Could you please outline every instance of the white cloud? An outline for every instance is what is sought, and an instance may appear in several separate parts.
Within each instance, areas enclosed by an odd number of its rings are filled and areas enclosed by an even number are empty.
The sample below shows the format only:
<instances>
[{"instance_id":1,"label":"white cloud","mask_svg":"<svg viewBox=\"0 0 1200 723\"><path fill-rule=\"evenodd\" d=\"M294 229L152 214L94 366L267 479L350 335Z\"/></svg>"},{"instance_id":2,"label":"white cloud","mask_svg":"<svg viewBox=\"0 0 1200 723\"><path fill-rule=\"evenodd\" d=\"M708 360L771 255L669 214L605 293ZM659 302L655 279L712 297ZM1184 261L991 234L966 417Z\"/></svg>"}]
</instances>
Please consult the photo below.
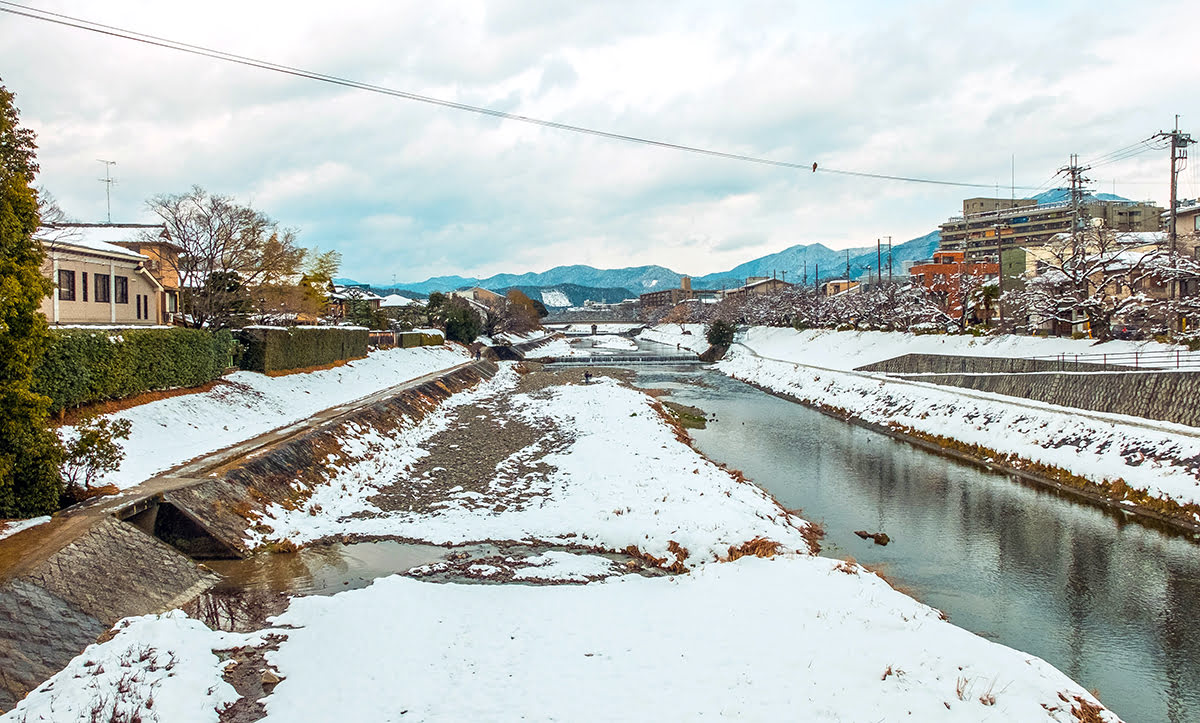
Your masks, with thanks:
<instances>
[{"instance_id":1,"label":"white cloud","mask_svg":"<svg viewBox=\"0 0 1200 723\"><path fill-rule=\"evenodd\" d=\"M1184 125L1200 116L1196 101L1169 71L1190 45L1186 24L1154 21L1184 12L1183 3L1106 7L1082 2L969 6L949 2L828 4L687 2L352 2L335 8L301 1L287 7L217 0L202 7L122 0L102 4L63 0L38 6L163 36L423 94L617 132L827 167L997 184L1003 194L1015 154L1018 184L1040 185L1075 152L1085 159L1140 141L1183 113ZM144 199L198 185L250 201L299 232L302 243L343 251L345 274L365 280L537 270L572 262L611 267L657 263L692 275L713 272L798 242L865 246L883 234L904 240L931 230L979 190L882 182L751 165L599 139L368 94L4 15L0 17L0 67L27 124L39 133L40 182L55 193L68 213L90 220L104 217L101 157L115 160L114 220L145 218ZM1101 190L1166 201L1165 160L1155 153L1093 171ZM1185 174L1184 192L1200 192Z\"/></svg>"}]
</instances>

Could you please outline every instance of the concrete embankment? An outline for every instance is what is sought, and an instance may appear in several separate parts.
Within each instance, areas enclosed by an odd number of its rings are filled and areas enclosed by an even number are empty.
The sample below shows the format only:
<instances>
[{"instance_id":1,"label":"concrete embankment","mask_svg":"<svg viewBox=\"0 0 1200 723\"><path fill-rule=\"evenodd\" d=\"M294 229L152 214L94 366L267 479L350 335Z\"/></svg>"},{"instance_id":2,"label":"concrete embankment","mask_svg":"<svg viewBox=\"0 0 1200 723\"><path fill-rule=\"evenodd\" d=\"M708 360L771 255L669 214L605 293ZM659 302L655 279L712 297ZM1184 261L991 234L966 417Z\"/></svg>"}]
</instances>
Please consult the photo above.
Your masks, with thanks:
<instances>
[{"instance_id":1,"label":"concrete embankment","mask_svg":"<svg viewBox=\"0 0 1200 723\"><path fill-rule=\"evenodd\" d=\"M249 552L244 540L252 516L274 502L284 503L297 493L293 483L318 472L347 424L391 429L405 420L420 419L443 400L496 374L496 365L479 360L384 391L360 401L327 410L312 418L179 466L116 497L98 499L59 514L53 520L0 540L0 712L5 710L55 672L121 618L165 611L185 604L220 579L191 558L246 556Z\"/></svg>"}]
</instances>

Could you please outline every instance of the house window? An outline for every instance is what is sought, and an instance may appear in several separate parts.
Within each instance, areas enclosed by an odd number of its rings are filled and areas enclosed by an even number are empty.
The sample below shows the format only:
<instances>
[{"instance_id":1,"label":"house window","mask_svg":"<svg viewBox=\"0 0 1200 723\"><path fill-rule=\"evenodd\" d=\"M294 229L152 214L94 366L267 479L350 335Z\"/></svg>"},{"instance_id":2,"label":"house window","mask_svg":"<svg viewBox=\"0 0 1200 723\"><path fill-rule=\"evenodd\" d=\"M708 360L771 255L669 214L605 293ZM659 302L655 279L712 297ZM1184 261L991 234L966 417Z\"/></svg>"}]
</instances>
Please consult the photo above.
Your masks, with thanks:
<instances>
[{"instance_id":1,"label":"house window","mask_svg":"<svg viewBox=\"0 0 1200 723\"><path fill-rule=\"evenodd\" d=\"M114 276L114 285L115 303L124 304L128 304L128 278L123 276Z\"/></svg>"},{"instance_id":2,"label":"house window","mask_svg":"<svg viewBox=\"0 0 1200 723\"><path fill-rule=\"evenodd\" d=\"M80 285L82 293L82 301L87 302L88 300L88 272L81 272L81 283Z\"/></svg>"},{"instance_id":3,"label":"house window","mask_svg":"<svg viewBox=\"0 0 1200 723\"><path fill-rule=\"evenodd\" d=\"M76 297L75 292L75 272L71 270L58 270L58 296L59 300L68 301L74 301Z\"/></svg>"},{"instance_id":4,"label":"house window","mask_svg":"<svg viewBox=\"0 0 1200 723\"><path fill-rule=\"evenodd\" d=\"M108 303L110 300L110 276L107 274L94 274L94 301L100 303Z\"/></svg>"}]
</instances>

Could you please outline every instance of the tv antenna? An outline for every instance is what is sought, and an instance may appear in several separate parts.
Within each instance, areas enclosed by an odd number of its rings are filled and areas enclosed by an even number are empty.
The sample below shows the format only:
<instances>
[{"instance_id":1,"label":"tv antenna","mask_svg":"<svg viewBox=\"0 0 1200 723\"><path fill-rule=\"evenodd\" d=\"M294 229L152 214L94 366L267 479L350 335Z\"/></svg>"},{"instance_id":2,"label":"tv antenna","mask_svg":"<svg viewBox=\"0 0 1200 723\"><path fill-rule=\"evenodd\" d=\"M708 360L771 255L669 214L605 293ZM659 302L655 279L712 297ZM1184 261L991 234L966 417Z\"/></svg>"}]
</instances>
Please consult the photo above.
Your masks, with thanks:
<instances>
[{"instance_id":1,"label":"tv antenna","mask_svg":"<svg viewBox=\"0 0 1200 723\"><path fill-rule=\"evenodd\" d=\"M107 223L111 224L111 186L117 183L116 179L112 178L110 174L111 167L116 165L116 161L97 159L97 161L105 164L106 177L98 180L106 184L106 195Z\"/></svg>"}]
</instances>

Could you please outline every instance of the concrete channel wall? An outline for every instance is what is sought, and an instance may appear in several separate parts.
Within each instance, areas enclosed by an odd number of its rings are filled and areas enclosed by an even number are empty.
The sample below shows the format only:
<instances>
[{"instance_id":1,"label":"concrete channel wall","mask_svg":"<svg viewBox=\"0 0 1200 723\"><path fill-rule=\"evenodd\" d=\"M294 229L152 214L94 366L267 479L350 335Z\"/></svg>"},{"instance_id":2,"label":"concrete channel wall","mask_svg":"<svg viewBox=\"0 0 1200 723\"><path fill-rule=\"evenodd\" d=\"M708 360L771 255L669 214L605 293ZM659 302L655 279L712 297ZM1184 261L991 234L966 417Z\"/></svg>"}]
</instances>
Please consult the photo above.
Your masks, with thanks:
<instances>
[{"instance_id":1,"label":"concrete channel wall","mask_svg":"<svg viewBox=\"0 0 1200 723\"><path fill-rule=\"evenodd\" d=\"M878 372L915 381L958 387L1034 400L1057 405L1164 421L1200 427L1200 371L1169 371L1101 370L1065 372L1024 369L1029 362L1057 364L1030 360L928 355L906 355L860 368L856 371Z\"/></svg>"},{"instance_id":2,"label":"concrete channel wall","mask_svg":"<svg viewBox=\"0 0 1200 723\"><path fill-rule=\"evenodd\" d=\"M142 494L102 512L85 506L65 512L46 523L0 541L0 713L11 709L23 696L60 669L123 617L162 612L186 604L218 581L220 577L195 562L192 557L241 557L251 553L244 540L255 513L296 496L294 482L318 484L323 480L325 461L348 424L387 430L421 418L441 402L497 373L497 365L479 360L403 390L394 395L347 412L220 467L198 479L161 477L155 481L169 491Z\"/></svg>"}]
</instances>

